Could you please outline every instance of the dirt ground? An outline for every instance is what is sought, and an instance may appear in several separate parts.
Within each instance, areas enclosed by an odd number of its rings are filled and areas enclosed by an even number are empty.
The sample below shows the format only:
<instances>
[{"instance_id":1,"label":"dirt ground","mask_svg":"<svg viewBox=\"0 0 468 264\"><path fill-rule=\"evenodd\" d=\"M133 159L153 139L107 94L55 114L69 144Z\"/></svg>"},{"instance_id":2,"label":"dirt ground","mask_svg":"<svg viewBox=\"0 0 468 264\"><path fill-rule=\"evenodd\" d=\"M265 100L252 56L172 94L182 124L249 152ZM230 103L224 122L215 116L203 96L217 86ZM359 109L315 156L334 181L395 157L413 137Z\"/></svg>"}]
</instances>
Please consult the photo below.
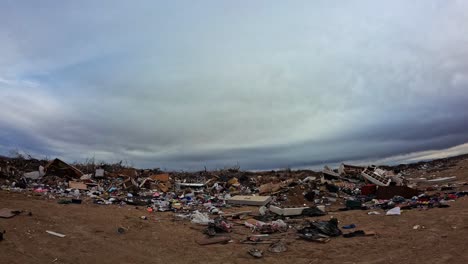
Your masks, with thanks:
<instances>
[{"instance_id":1,"label":"dirt ground","mask_svg":"<svg viewBox=\"0 0 468 264\"><path fill-rule=\"evenodd\" d=\"M149 213L142 207L86 204L76 205L72 204L64 205L58 204L56 200L46 200L39 196L0 191L0 208L18 209L33 213L30 217L26 212L9 219L0 219L0 230L6 230L5 239L0 242L0 263L139 263L298 263L468 263L468 196L451 203L451 207L426 210L414 210L404 211L401 216L385 216L383 210L381 215L369 215L362 210L330 213L326 216L313 219L329 219L332 215L340 220L340 226L353 223L360 229L378 232L375 237L333 238L329 243L323 244L298 240L293 230L283 236L288 243L288 251L283 253L271 253L267 251L268 245L259 245L255 247L265 250L265 256L261 259L255 259L246 253L253 246L238 243L250 233L249 229L241 225L235 226L231 236L234 242L226 244L200 246L194 241L203 237L202 228L185 221L175 221L172 213ZM47 234L46 229L67 235L63 239ZM116 231L120 227L124 227L127 231L121 235ZM417 231L412 228L416 225L425 226ZM148 220L141 220L142 215L149 216ZM234 208L233 211L245 210L245 208Z\"/></svg>"}]
</instances>

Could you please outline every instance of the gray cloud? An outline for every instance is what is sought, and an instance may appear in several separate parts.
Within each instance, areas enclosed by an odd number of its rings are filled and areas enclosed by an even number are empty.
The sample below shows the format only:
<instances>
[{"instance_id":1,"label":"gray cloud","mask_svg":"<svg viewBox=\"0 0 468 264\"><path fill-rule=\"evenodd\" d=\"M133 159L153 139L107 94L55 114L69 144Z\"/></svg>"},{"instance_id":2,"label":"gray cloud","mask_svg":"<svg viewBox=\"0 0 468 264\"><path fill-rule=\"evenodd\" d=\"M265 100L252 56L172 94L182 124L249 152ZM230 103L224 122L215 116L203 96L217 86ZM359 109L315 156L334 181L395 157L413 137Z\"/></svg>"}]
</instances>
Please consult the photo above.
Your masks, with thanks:
<instances>
[{"instance_id":1,"label":"gray cloud","mask_svg":"<svg viewBox=\"0 0 468 264\"><path fill-rule=\"evenodd\" d=\"M23 5L13 2L1 3L0 16L7 22L0 26L0 146L5 153L8 148L18 148L40 154L60 156L72 160L93 156L107 161L127 159L142 167L158 166L175 169L197 169L207 165L212 168L239 163L245 169L263 169L290 166L304 166L339 160L377 158L431 149L441 149L467 142L465 105L468 98L468 28L461 26L468 22L468 5L463 1L394 1L386 3L367 1L336 3L325 1L282 3L243 3L203 1L196 5L190 2L166 3L149 1L136 4L124 1L67 3L41 2L41 6Z\"/></svg>"}]
</instances>

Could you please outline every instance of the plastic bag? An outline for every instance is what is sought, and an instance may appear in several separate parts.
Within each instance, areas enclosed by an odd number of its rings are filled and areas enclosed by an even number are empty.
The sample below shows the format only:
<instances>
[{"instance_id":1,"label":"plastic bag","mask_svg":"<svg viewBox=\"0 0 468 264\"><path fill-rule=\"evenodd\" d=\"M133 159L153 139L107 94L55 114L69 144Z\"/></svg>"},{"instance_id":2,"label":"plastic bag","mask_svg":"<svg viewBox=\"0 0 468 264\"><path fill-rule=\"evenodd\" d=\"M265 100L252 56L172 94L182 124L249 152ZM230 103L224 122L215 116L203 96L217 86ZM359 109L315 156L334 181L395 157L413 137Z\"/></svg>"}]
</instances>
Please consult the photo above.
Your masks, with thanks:
<instances>
[{"instance_id":1,"label":"plastic bag","mask_svg":"<svg viewBox=\"0 0 468 264\"><path fill-rule=\"evenodd\" d=\"M308 234L316 234L318 233L323 234L327 236L333 237L340 236L342 233L340 229L338 227L338 222L336 218L334 218L329 221L311 222L309 227L306 227L298 231L300 233L305 235Z\"/></svg>"},{"instance_id":2,"label":"plastic bag","mask_svg":"<svg viewBox=\"0 0 468 264\"><path fill-rule=\"evenodd\" d=\"M386 215L401 215L401 211L400 207L395 207L387 211Z\"/></svg>"},{"instance_id":3,"label":"plastic bag","mask_svg":"<svg viewBox=\"0 0 468 264\"><path fill-rule=\"evenodd\" d=\"M191 222L193 223L207 225L210 223L214 223L213 222L206 213L202 213L198 211L195 211L191 216Z\"/></svg>"}]
</instances>

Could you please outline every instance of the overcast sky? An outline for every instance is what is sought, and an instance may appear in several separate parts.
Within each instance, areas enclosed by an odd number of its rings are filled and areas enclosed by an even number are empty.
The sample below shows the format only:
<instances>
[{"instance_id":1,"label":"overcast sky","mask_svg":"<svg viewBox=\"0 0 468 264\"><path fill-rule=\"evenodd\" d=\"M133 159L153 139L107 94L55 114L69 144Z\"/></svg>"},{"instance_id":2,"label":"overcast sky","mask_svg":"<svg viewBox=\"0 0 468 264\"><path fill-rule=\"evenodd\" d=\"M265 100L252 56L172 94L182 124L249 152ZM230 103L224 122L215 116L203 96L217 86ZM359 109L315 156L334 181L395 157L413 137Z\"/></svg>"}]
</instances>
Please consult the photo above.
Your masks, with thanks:
<instances>
[{"instance_id":1,"label":"overcast sky","mask_svg":"<svg viewBox=\"0 0 468 264\"><path fill-rule=\"evenodd\" d=\"M468 142L468 1L459 0L325 1L31 1L0 1L0 151L6 155L12 148L41 156L59 157L72 161L93 157L105 161L128 160L136 166L188 170L239 165L244 169L264 169L290 167L304 167L347 160L379 159L416 152L444 149Z\"/></svg>"}]
</instances>

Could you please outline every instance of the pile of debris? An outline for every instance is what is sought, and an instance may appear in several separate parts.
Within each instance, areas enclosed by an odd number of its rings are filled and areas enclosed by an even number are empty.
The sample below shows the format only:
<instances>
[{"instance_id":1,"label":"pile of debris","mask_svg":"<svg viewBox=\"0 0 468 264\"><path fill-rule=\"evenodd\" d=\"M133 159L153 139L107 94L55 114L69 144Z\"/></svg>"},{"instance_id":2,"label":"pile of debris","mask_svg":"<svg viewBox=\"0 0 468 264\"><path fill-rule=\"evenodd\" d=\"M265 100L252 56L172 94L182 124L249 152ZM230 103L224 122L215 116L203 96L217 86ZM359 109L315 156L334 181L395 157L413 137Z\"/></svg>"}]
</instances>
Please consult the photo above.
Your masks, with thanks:
<instances>
[{"instance_id":1,"label":"pile of debris","mask_svg":"<svg viewBox=\"0 0 468 264\"><path fill-rule=\"evenodd\" d=\"M164 172L158 169L142 170L124 166L120 163L111 165L99 164L71 165L59 159L44 161L29 159L0 158L0 189L12 192L30 192L36 195L41 195L48 199L56 199L59 204L72 204L91 203L103 205L125 205L144 206L148 212L174 212L174 217L204 226L205 238L198 241L200 245L227 242L231 240L230 233L235 225L248 228L252 234L239 242L247 244L271 244L269 251L278 253L287 249L282 236L293 233L297 238L323 243L329 242L331 238L341 236L348 237L374 235L371 231L359 230L343 234L336 218L326 221L312 221L311 217L323 216L331 211L336 212L346 210L370 210L368 214L377 214L398 215L404 210L418 208L449 207L449 202L467 194L450 188L447 193L440 189L429 192L425 189L418 188L419 184L448 182L454 178L425 181L408 180L400 170L393 170L389 167L341 165L338 169L333 170L326 166L321 173L308 170L293 171L289 170L262 172L254 172L242 171L236 168L215 171L185 172ZM261 257L264 252L250 249L249 254L255 257ZM233 213L227 212L239 207L246 207L251 209ZM278 240L267 239L275 234L282 238Z\"/></svg>"}]
</instances>

